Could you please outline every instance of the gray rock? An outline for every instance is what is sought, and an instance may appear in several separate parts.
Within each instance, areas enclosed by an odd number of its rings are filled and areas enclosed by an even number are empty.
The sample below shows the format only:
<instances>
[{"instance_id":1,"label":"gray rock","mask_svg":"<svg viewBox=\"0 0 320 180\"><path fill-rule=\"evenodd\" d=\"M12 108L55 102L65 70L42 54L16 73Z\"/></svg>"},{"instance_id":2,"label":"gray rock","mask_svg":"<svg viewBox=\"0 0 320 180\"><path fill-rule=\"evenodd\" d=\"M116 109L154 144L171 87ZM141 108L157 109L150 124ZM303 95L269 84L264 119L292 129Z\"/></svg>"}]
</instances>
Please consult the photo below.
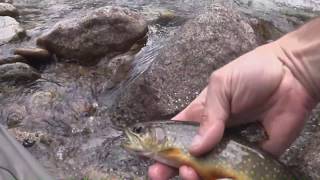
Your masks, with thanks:
<instances>
[{"instance_id":1,"label":"gray rock","mask_svg":"<svg viewBox=\"0 0 320 180\"><path fill-rule=\"evenodd\" d=\"M300 167L304 169L303 171L314 179L320 179L320 149L319 142L320 144L319 137L320 139L320 134L319 132L313 137L315 137L313 142L310 145L305 152L302 163L300 166Z\"/></svg>"},{"instance_id":2,"label":"gray rock","mask_svg":"<svg viewBox=\"0 0 320 180\"><path fill-rule=\"evenodd\" d=\"M166 25L172 22L181 20L183 18L178 16L177 16L174 11L168 9L162 8L144 7L142 7L142 12L141 12L148 23L149 24L155 24Z\"/></svg>"},{"instance_id":3,"label":"gray rock","mask_svg":"<svg viewBox=\"0 0 320 180\"><path fill-rule=\"evenodd\" d=\"M0 66L0 81L1 83L6 82L10 83L11 82L17 83L21 83L33 81L40 78L41 76L37 71L28 65L23 63L18 62L18 63L9 64L5 64Z\"/></svg>"},{"instance_id":4,"label":"gray rock","mask_svg":"<svg viewBox=\"0 0 320 180\"><path fill-rule=\"evenodd\" d=\"M103 91L111 89L115 87L120 83L123 81L128 79L129 75L129 73L132 67L132 63L134 59L134 55L130 53L126 53L117 56L109 60L102 59L97 65L97 73L106 75L105 76L105 77L109 77L107 80L102 83L100 83L98 87L99 91Z\"/></svg>"},{"instance_id":5,"label":"gray rock","mask_svg":"<svg viewBox=\"0 0 320 180\"><path fill-rule=\"evenodd\" d=\"M27 60L23 57L19 55L10 55L6 56L0 57L0 65L19 62L27 63Z\"/></svg>"},{"instance_id":6,"label":"gray rock","mask_svg":"<svg viewBox=\"0 0 320 180\"><path fill-rule=\"evenodd\" d=\"M11 17L7 16L0 16L0 45L22 37L25 33L24 29L23 29L17 21Z\"/></svg>"},{"instance_id":7,"label":"gray rock","mask_svg":"<svg viewBox=\"0 0 320 180\"><path fill-rule=\"evenodd\" d=\"M12 4L6 3L0 3L0 16L8 16L15 17L19 15L18 11Z\"/></svg>"},{"instance_id":8,"label":"gray rock","mask_svg":"<svg viewBox=\"0 0 320 180\"><path fill-rule=\"evenodd\" d=\"M221 6L214 6L211 11L203 13L194 19L187 22L181 29L176 32L168 43L162 48L149 69L139 77L125 91L120 97L115 105L111 108L110 115L115 124L120 125L134 121L143 121L164 118L173 115L188 105L207 84L207 80L210 74L216 69L226 64L246 52L257 46L256 36L251 26L247 23L247 19L243 17L235 11Z\"/></svg>"},{"instance_id":9,"label":"gray rock","mask_svg":"<svg viewBox=\"0 0 320 180\"><path fill-rule=\"evenodd\" d=\"M55 54L62 59L74 59L79 61L84 64L92 64L96 63L96 60L107 55L118 54L127 50L138 40L144 37L147 31L147 25L143 18L138 14L125 8L115 7L103 7L92 12L81 18L64 20L55 25L52 30L51 30L42 36L37 40L37 44Z\"/></svg>"},{"instance_id":10,"label":"gray rock","mask_svg":"<svg viewBox=\"0 0 320 180\"><path fill-rule=\"evenodd\" d=\"M8 3L12 4L13 2L13 0L0 0L0 3Z\"/></svg>"}]
</instances>

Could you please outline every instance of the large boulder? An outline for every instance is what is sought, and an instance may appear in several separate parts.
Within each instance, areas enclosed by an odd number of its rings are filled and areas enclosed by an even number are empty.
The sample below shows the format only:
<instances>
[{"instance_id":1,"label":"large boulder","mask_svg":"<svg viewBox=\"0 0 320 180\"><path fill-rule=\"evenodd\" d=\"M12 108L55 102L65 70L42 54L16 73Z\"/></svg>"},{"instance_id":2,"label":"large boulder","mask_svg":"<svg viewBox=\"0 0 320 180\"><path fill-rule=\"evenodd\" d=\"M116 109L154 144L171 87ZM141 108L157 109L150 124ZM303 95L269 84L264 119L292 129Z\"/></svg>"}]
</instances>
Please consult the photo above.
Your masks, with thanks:
<instances>
[{"instance_id":1,"label":"large boulder","mask_svg":"<svg viewBox=\"0 0 320 180\"><path fill-rule=\"evenodd\" d=\"M18 10L12 5L8 3L0 3L0 16L8 16L15 17L19 15Z\"/></svg>"},{"instance_id":2,"label":"large boulder","mask_svg":"<svg viewBox=\"0 0 320 180\"><path fill-rule=\"evenodd\" d=\"M0 16L0 45L11 41L19 38L23 36L25 32L23 28L20 25L14 18L7 16Z\"/></svg>"},{"instance_id":3,"label":"large boulder","mask_svg":"<svg viewBox=\"0 0 320 180\"><path fill-rule=\"evenodd\" d=\"M101 57L108 55L114 55L126 51L138 40L144 37L147 32L147 25L144 19L138 14L126 8L114 7L103 7L89 13L83 17L79 18L69 19L60 22L53 27L54 28L42 36L37 41L38 45L45 48L54 53L59 57L63 59L69 59L78 60L82 63L87 64L91 64Z\"/></svg>"},{"instance_id":4,"label":"large boulder","mask_svg":"<svg viewBox=\"0 0 320 180\"><path fill-rule=\"evenodd\" d=\"M246 52L257 46L257 42L255 34L251 26L247 23L247 19L234 10L216 5L211 10L200 15L194 19L189 21L174 33L173 37L162 48L149 69L139 77L130 85L125 90L119 97L116 104L111 108L110 115L115 124L120 126L135 121L144 121L163 118L170 117L188 105L206 85L209 75L216 69L226 64Z\"/></svg>"}]
</instances>

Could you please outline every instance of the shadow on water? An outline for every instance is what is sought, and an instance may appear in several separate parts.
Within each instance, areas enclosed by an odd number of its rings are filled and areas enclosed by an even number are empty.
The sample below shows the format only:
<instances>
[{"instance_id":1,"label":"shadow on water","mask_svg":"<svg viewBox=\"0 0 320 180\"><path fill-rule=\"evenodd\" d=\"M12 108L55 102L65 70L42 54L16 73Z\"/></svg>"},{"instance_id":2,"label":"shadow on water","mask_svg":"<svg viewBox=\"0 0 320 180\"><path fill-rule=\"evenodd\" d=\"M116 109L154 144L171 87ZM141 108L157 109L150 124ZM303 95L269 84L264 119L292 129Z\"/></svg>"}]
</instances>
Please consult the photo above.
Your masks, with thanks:
<instances>
[{"instance_id":1,"label":"shadow on water","mask_svg":"<svg viewBox=\"0 0 320 180\"><path fill-rule=\"evenodd\" d=\"M145 46L135 57L129 78L111 90L105 91L101 89L106 80L105 74L96 73L96 67L84 67L76 64L55 62L47 66L42 72L42 79L23 87L0 87L0 100L3 107L0 111L1 123L10 126L14 126L11 131L22 144L27 138L36 141L36 145L27 149L58 179L66 179L72 177L78 179L88 174L97 177L119 175L125 179L131 179L135 177L143 177L150 162L137 159L130 156L119 147L122 132L113 127L106 110L116 98L119 91L125 91L126 87L147 69L158 54L159 50L166 42L171 33L181 26L184 21L200 13L210 6L214 2L209 0L202 1L196 0L141 0L135 1L123 0L17 0L14 3L20 11L19 21L26 30L29 37L20 42L16 42L0 46L0 54L9 54L14 47L35 46L35 38L45 31L58 21L64 18L77 16L79 14L83 14L89 10L104 6L116 5L125 6L140 12L145 15L147 19L152 19L163 9L173 11L179 21L163 25L159 24L150 24L149 29L148 40ZM303 9L300 11L291 11L292 7L282 0L270 1L229 0L223 2L246 13L269 22L283 33L288 32L311 17L315 15L319 8L315 6L312 10L305 7L302 0L293 5ZM283 159L290 164L293 156L311 136L309 134L319 129L317 122L310 120L302 136ZM16 128L14 124L20 124Z\"/></svg>"}]
</instances>

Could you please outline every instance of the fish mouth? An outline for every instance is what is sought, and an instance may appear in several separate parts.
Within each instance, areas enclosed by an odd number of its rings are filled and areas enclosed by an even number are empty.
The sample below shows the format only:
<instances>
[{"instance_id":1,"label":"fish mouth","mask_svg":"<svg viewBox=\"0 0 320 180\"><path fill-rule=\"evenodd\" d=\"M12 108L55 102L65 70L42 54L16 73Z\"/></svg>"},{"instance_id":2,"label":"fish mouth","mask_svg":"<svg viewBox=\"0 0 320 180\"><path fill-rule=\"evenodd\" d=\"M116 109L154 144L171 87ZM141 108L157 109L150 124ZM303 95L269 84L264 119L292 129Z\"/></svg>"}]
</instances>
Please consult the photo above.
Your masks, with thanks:
<instances>
[{"instance_id":1,"label":"fish mouth","mask_svg":"<svg viewBox=\"0 0 320 180\"><path fill-rule=\"evenodd\" d=\"M129 130L125 129L127 130L124 130L124 132L126 139L121 143L121 147L132 152L133 151L137 153L138 152L142 151L142 149L138 147L141 147L141 143L142 143L139 137L134 133Z\"/></svg>"},{"instance_id":2,"label":"fish mouth","mask_svg":"<svg viewBox=\"0 0 320 180\"><path fill-rule=\"evenodd\" d=\"M133 138L137 136L133 134L133 133L126 129L125 131L124 129L124 134L126 139L121 143L121 147L125 148L126 149L131 149L132 145L134 145L134 143L132 143L137 141L135 140L134 142Z\"/></svg>"},{"instance_id":3,"label":"fish mouth","mask_svg":"<svg viewBox=\"0 0 320 180\"><path fill-rule=\"evenodd\" d=\"M126 137L126 139L119 145L131 154L138 155L142 156L149 157L152 155L152 151L151 153L144 145L143 142L139 136L133 132L127 129L123 131Z\"/></svg>"}]
</instances>

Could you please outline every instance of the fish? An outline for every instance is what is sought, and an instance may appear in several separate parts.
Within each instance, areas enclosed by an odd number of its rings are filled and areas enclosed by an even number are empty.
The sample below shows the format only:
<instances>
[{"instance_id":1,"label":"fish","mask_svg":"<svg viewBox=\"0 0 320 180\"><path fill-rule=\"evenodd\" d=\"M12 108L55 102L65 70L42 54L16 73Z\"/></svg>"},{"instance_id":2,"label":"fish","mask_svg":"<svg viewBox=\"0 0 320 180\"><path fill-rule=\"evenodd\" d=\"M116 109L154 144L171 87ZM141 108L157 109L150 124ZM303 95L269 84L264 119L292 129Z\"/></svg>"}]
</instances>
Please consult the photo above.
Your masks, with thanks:
<instances>
[{"instance_id":1,"label":"fish","mask_svg":"<svg viewBox=\"0 0 320 180\"><path fill-rule=\"evenodd\" d=\"M121 145L126 150L132 154L149 158L175 168L185 165L192 167L203 180L216 180L220 179L243 180L297 180L297 177L283 164L270 154L262 150L257 144L249 142L234 133L225 132L223 139L209 152L197 158L189 153L188 148L191 143L193 137L196 135L199 125L198 123L181 121L163 120L165 121L157 121L138 123L129 126L124 129L125 137Z\"/></svg>"}]
</instances>

